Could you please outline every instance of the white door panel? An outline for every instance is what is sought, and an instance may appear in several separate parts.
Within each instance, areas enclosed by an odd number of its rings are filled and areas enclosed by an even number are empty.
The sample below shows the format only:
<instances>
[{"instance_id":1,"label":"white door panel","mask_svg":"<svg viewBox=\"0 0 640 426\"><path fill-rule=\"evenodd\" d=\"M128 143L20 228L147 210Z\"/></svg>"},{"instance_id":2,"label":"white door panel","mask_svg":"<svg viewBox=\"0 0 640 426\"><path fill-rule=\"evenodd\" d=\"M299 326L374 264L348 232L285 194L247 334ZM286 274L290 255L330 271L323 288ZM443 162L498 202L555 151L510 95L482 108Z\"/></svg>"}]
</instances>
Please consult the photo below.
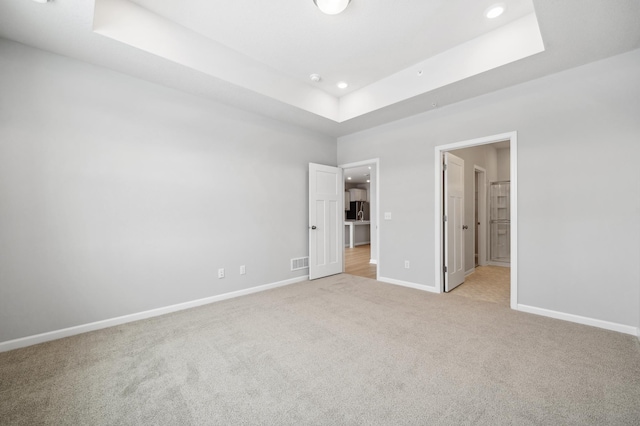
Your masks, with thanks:
<instances>
[{"instance_id":1,"label":"white door panel","mask_svg":"<svg viewBox=\"0 0 640 426\"><path fill-rule=\"evenodd\" d=\"M444 192L445 196L444 205L444 214L447 219L445 226L445 245L444 249L445 255L445 291L448 292L464 282L465 275L464 254L464 160L445 151L444 160L445 168L444 175Z\"/></svg>"},{"instance_id":2,"label":"white door panel","mask_svg":"<svg viewBox=\"0 0 640 426\"><path fill-rule=\"evenodd\" d=\"M343 230L343 200L344 194L341 168L309 163L309 279L315 279L343 272L342 248Z\"/></svg>"}]
</instances>

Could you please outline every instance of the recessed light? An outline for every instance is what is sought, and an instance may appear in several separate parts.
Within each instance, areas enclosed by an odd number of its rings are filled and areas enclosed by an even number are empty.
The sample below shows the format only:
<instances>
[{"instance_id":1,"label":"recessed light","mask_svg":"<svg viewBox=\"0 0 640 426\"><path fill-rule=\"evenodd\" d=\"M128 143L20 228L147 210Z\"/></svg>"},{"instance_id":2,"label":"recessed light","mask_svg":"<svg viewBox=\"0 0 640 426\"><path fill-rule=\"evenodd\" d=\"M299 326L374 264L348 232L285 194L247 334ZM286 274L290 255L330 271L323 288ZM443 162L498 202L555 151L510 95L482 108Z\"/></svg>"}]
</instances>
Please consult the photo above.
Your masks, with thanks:
<instances>
[{"instance_id":1,"label":"recessed light","mask_svg":"<svg viewBox=\"0 0 640 426\"><path fill-rule=\"evenodd\" d=\"M365 181L368 183L370 183L370 180Z\"/></svg>"},{"instance_id":2,"label":"recessed light","mask_svg":"<svg viewBox=\"0 0 640 426\"><path fill-rule=\"evenodd\" d=\"M347 180L351 180L352 179L349 175L349 177L347 177Z\"/></svg>"},{"instance_id":3,"label":"recessed light","mask_svg":"<svg viewBox=\"0 0 640 426\"><path fill-rule=\"evenodd\" d=\"M44 4L52 0L33 0L34 2Z\"/></svg>"},{"instance_id":4,"label":"recessed light","mask_svg":"<svg viewBox=\"0 0 640 426\"><path fill-rule=\"evenodd\" d=\"M321 81L321 76L318 74L314 74L316 73L309 75L310 80L316 83Z\"/></svg>"},{"instance_id":5,"label":"recessed light","mask_svg":"<svg viewBox=\"0 0 640 426\"><path fill-rule=\"evenodd\" d=\"M348 87L348 83L344 82L345 81L341 81L337 83L337 87L341 89L346 89Z\"/></svg>"},{"instance_id":6,"label":"recessed light","mask_svg":"<svg viewBox=\"0 0 640 426\"><path fill-rule=\"evenodd\" d=\"M351 0L313 0L317 7L324 13L330 15L335 15L340 13L344 11L349 4Z\"/></svg>"},{"instance_id":7,"label":"recessed light","mask_svg":"<svg viewBox=\"0 0 640 426\"><path fill-rule=\"evenodd\" d=\"M490 19L493 19L498 17L503 14L506 9L505 5L503 4L495 4L491 6L485 11L485 16Z\"/></svg>"}]
</instances>

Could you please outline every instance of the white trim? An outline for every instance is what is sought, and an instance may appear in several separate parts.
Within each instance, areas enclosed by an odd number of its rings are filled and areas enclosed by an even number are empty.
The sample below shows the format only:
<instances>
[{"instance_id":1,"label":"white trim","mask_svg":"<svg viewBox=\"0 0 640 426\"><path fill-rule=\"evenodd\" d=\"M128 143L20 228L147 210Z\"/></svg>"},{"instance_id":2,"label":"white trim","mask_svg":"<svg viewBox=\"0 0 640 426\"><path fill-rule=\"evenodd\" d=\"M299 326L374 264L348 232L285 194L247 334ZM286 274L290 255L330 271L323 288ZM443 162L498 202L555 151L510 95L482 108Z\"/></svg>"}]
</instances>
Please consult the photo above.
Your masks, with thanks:
<instances>
[{"instance_id":1,"label":"white trim","mask_svg":"<svg viewBox=\"0 0 640 426\"><path fill-rule=\"evenodd\" d=\"M478 266L483 266L487 265L488 255L487 257L488 247L488 222L487 218L488 214L487 201L487 186L488 182L487 177L487 173L485 169L479 166L474 164L474 173L481 175L482 180L480 189L479 187L478 214L478 221L481 223L478 235ZM475 190L474 192L474 206L475 204ZM476 181L475 176L474 177L474 186ZM474 227L476 226L474 222Z\"/></svg>"},{"instance_id":2,"label":"white trim","mask_svg":"<svg viewBox=\"0 0 640 426\"><path fill-rule=\"evenodd\" d=\"M507 262L488 261L487 264L487 265L491 266L506 267L508 267L507 268L511 266L511 264Z\"/></svg>"},{"instance_id":3,"label":"white trim","mask_svg":"<svg viewBox=\"0 0 640 426\"><path fill-rule=\"evenodd\" d=\"M435 287L409 282L383 277L377 277L379 278L376 280L386 283L416 289L434 293L439 293L438 289Z\"/></svg>"},{"instance_id":4,"label":"white trim","mask_svg":"<svg viewBox=\"0 0 640 426\"><path fill-rule=\"evenodd\" d=\"M636 327L610 322L587 317L550 310L526 305L519 304L517 306L517 310L524 312L576 323L601 328L627 334L636 335L640 334L640 330Z\"/></svg>"},{"instance_id":5,"label":"white trim","mask_svg":"<svg viewBox=\"0 0 640 426\"><path fill-rule=\"evenodd\" d=\"M369 263L376 264L380 262L381 243L380 236L380 226L381 222L380 209L380 168L380 159L378 158L371 159L338 165L338 167L344 169L370 165L375 165L376 169L376 178L375 176L376 184L376 224L375 222L376 230L376 253L371 253L371 255L375 255L375 259L371 259ZM376 268L376 279L380 279L380 268ZM344 189L344 179L343 181L343 191Z\"/></svg>"},{"instance_id":6,"label":"white trim","mask_svg":"<svg viewBox=\"0 0 640 426\"><path fill-rule=\"evenodd\" d=\"M465 271L465 277L469 276L470 275L475 272L476 268L474 267L469 270Z\"/></svg>"},{"instance_id":7,"label":"white trim","mask_svg":"<svg viewBox=\"0 0 640 426\"><path fill-rule=\"evenodd\" d=\"M378 263L376 259L370 259L370 263L369 261L370 264L376 264L377 266L377 262Z\"/></svg>"},{"instance_id":8,"label":"white trim","mask_svg":"<svg viewBox=\"0 0 640 426\"><path fill-rule=\"evenodd\" d=\"M449 151L508 140L510 141L510 175L511 195L510 199L511 221L511 235L510 292L511 298L510 305L511 309L517 309L517 277L518 255L517 234L518 225L517 202L517 131L511 132L443 145L439 145L434 148L434 192L435 196L434 209L434 227L436 236L434 243L435 285L438 293L443 293L443 251L442 247L443 235L442 210L442 156L445 151Z\"/></svg>"},{"instance_id":9,"label":"white trim","mask_svg":"<svg viewBox=\"0 0 640 426\"><path fill-rule=\"evenodd\" d=\"M365 245L369 245L370 243L370 241L368 241L364 242L354 243L354 247L359 246ZM350 248L349 244L345 244L344 247L345 248Z\"/></svg>"},{"instance_id":10,"label":"white trim","mask_svg":"<svg viewBox=\"0 0 640 426\"><path fill-rule=\"evenodd\" d=\"M518 203L517 155L518 142L517 144L517 132L513 132L510 141L510 216L511 214L510 227L511 238L510 245L510 280L511 284L510 289L510 305L512 309L516 309L518 304L517 270L518 266L518 213L517 209Z\"/></svg>"},{"instance_id":11,"label":"white trim","mask_svg":"<svg viewBox=\"0 0 640 426\"><path fill-rule=\"evenodd\" d=\"M7 341L0 343L0 352L3 352L75 335L128 323L140 320L163 315L225 300L268 290L308 280L308 275L304 275L299 277L246 289L222 294L192 301L113 318L76 326Z\"/></svg>"}]
</instances>

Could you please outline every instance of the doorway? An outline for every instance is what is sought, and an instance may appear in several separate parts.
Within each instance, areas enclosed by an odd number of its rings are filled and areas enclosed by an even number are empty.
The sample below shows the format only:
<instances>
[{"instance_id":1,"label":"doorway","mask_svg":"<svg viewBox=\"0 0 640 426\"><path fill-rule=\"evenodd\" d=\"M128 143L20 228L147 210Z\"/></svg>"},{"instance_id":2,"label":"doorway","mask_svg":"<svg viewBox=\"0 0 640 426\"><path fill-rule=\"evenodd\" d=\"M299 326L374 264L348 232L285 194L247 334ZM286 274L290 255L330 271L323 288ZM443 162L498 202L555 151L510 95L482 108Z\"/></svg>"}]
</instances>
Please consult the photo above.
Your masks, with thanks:
<instances>
[{"instance_id":1,"label":"doorway","mask_svg":"<svg viewBox=\"0 0 640 426\"><path fill-rule=\"evenodd\" d=\"M493 272L498 272L509 277L509 288L508 304L513 309L517 309L517 157L517 132L512 132L503 134L454 143L435 147L435 172L436 176L435 201L435 262L436 280L438 292L445 292L447 253L444 249L447 230L446 218L443 214L446 197L444 186L446 176L443 165L443 157L446 152L492 144L507 143L510 148L508 155L509 169L507 173L510 184L510 196L508 201L511 217L511 231L509 237L509 243L511 248L510 259L510 267L495 271L486 271L491 273L493 282L500 281ZM485 268L500 268L495 266L483 265L487 258L488 242L486 238L489 226L488 216L480 217L488 211L489 205L481 206L482 201L488 202L487 197L480 194L484 182L484 190L486 194L488 180L498 180L496 176L488 176L488 171L483 167L474 166L473 171L470 175L469 184L473 186L473 195L477 188L478 194L469 205L467 217L474 219L474 226L469 227L465 224L460 224L475 233L474 229L478 227L477 248L474 242L467 257L472 259L467 262L472 266L465 269L468 274L474 272L476 266L475 257L476 252L478 257L478 266ZM477 214L473 214L477 201ZM482 234L486 237L482 242ZM481 180L483 172L485 179ZM477 278L482 274L477 274Z\"/></svg>"},{"instance_id":2,"label":"doorway","mask_svg":"<svg viewBox=\"0 0 640 426\"><path fill-rule=\"evenodd\" d=\"M338 166L343 170L345 194L344 207L345 211L344 220L344 273L375 279L378 277L379 247L379 159L372 159Z\"/></svg>"}]
</instances>

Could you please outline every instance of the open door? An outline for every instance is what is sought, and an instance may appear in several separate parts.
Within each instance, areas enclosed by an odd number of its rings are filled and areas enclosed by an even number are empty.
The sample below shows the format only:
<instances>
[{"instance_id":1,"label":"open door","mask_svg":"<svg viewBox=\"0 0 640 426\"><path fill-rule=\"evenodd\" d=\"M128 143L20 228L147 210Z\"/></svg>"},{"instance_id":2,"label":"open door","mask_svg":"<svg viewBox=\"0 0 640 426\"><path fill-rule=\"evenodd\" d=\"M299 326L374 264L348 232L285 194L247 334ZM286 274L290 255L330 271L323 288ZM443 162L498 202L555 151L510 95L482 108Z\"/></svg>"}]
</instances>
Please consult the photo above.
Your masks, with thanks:
<instances>
[{"instance_id":1,"label":"open door","mask_svg":"<svg viewBox=\"0 0 640 426\"><path fill-rule=\"evenodd\" d=\"M445 291L448 292L464 282L465 275L464 258L464 231L467 227L463 224L464 220L464 160L445 151L444 156L444 221L444 247Z\"/></svg>"},{"instance_id":2,"label":"open door","mask_svg":"<svg viewBox=\"0 0 640 426\"><path fill-rule=\"evenodd\" d=\"M315 279L343 272L343 243L344 213L343 209L344 195L344 184L342 180L342 170L339 168L310 163L309 168L309 279Z\"/></svg>"}]
</instances>

